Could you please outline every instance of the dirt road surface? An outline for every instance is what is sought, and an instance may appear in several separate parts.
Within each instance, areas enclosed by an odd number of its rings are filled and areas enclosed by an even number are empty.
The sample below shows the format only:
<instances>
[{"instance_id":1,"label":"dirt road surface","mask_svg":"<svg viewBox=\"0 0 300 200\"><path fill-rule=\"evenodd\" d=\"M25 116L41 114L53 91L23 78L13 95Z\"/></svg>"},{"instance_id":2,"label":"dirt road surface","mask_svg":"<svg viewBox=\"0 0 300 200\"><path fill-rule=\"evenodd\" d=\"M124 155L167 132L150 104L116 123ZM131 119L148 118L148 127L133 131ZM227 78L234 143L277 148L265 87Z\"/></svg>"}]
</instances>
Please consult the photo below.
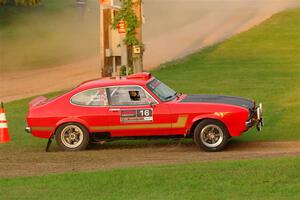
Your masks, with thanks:
<instances>
[{"instance_id":1,"label":"dirt road surface","mask_svg":"<svg viewBox=\"0 0 300 200\"><path fill-rule=\"evenodd\" d=\"M231 141L225 151L213 153L205 152L199 149L193 144L166 144L146 146L141 147L131 146L117 147L112 145L104 146L98 145L92 149L80 152L50 152L46 153L41 150L40 152L27 151L23 152L19 151L0 151L0 177L30 176L51 174L71 172L92 171L141 166L151 166L176 163L195 163L212 161L217 160L230 160L241 159L264 158L290 156L300 156L300 142L243 142Z\"/></svg>"},{"instance_id":2,"label":"dirt road surface","mask_svg":"<svg viewBox=\"0 0 300 200\"><path fill-rule=\"evenodd\" d=\"M145 69L150 69L155 67L162 63L181 57L204 47L229 38L238 33L247 30L255 25L260 23L275 13L290 8L300 6L299 0L226 0L222 1L218 0L168 0L164 1L158 0L144 0L144 9L145 21L143 33L144 41L146 48L144 59L145 63ZM63 90L75 86L83 81L97 77L100 77L99 62L99 58L93 58L79 62L44 69L42 65L40 69L27 71L7 72L0 71L0 101L8 102L14 100L59 90Z\"/></svg>"},{"instance_id":3,"label":"dirt road surface","mask_svg":"<svg viewBox=\"0 0 300 200\"><path fill-rule=\"evenodd\" d=\"M99 78L100 71L98 61L95 57L87 60L80 62L69 64L48 68L42 68L35 70L1 73L0 80L0 101L6 102L27 97L29 97L46 93L68 89L73 88L82 82L86 80L92 79Z\"/></svg>"}]
</instances>

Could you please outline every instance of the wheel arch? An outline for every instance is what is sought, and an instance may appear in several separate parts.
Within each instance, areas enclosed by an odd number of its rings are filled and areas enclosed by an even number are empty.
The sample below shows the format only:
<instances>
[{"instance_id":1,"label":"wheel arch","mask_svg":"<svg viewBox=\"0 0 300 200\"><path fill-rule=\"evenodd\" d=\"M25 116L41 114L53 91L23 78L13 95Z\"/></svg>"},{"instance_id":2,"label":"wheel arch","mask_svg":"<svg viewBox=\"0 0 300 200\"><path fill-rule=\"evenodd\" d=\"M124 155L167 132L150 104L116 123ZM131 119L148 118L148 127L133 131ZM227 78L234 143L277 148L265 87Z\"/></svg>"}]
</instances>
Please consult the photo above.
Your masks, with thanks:
<instances>
[{"instance_id":1,"label":"wheel arch","mask_svg":"<svg viewBox=\"0 0 300 200\"><path fill-rule=\"evenodd\" d=\"M87 130L90 135L91 131L88 127L89 127L88 124L88 123L81 119L77 118L65 118L61 120L56 123L56 125L55 129L53 133L54 136L56 132L59 127L65 124L70 123L78 124L82 126Z\"/></svg>"},{"instance_id":2,"label":"wheel arch","mask_svg":"<svg viewBox=\"0 0 300 200\"><path fill-rule=\"evenodd\" d=\"M188 130L189 130L189 136L192 137L193 137L194 131L197 125L201 122L205 120L211 119L209 120L215 120L221 122L226 128L228 131L228 128L220 116L213 114L209 115L204 115L198 116L193 119L191 124Z\"/></svg>"}]
</instances>

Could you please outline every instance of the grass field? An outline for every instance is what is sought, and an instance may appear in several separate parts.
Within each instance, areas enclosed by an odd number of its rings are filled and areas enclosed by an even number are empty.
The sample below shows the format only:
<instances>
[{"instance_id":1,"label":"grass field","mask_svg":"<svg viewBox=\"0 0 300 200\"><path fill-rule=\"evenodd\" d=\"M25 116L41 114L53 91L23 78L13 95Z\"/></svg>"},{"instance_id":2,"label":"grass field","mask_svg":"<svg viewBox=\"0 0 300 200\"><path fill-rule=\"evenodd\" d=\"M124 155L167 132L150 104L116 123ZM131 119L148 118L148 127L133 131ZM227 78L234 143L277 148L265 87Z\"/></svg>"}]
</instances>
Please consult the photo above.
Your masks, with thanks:
<instances>
[{"instance_id":1,"label":"grass field","mask_svg":"<svg viewBox=\"0 0 300 200\"><path fill-rule=\"evenodd\" d=\"M32 7L0 6L0 61L0 71L23 70L33 68L37 68L53 66L77 61L91 56L95 56L98 52L99 41L98 10L98 0L89 0L86 8L84 12L80 11L80 7L76 6L75 0L43 0L41 5Z\"/></svg>"},{"instance_id":2,"label":"grass field","mask_svg":"<svg viewBox=\"0 0 300 200\"><path fill-rule=\"evenodd\" d=\"M276 159L268 159L225 161L209 162L205 163L177 165L168 165L156 167L133 168L94 172L76 173L35 177L0 179L0 199L4 199L8 200L13 199L23 200L28 199L32 200L37 199L62 199L66 200L70 199L74 200L79 199L120 199L124 200L129 199L168 199L172 200L181 199L262 199L300 199L300 179L299 174L300 162L300 158L278 158Z\"/></svg>"},{"instance_id":3,"label":"grass field","mask_svg":"<svg viewBox=\"0 0 300 200\"><path fill-rule=\"evenodd\" d=\"M300 125L300 9L295 9L275 15L270 19L248 31L240 34L224 42L189 56L184 59L162 65L161 68L153 72L154 75L179 91L186 93L206 93L223 94L247 97L264 103L265 119L266 125L261 135L251 134L255 131L244 135L243 140L300 140L300 133L299 129Z\"/></svg>"},{"instance_id":4,"label":"grass field","mask_svg":"<svg viewBox=\"0 0 300 200\"><path fill-rule=\"evenodd\" d=\"M300 134L299 130L300 124L300 44L300 9L296 9L276 15L264 23L221 44L206 49L200 52L187 57L184 59L163 65L160 69L153 71L154 75L167 83L177 90L186 93L213 93L248 97L264 103L265 109L265 117L266 125L261 134L257 134L253 129L237 139L246 141L269 140L300 140ZM25 99L9 103L6 106L12 142L8 144L0 146L0 148L39 148L44 147L46 141L34 138L29 135L24 133L25 121L25 117L27 112L29 99ZM47 95L52 96L58 93Z\"/></svg>"}]
</instances>

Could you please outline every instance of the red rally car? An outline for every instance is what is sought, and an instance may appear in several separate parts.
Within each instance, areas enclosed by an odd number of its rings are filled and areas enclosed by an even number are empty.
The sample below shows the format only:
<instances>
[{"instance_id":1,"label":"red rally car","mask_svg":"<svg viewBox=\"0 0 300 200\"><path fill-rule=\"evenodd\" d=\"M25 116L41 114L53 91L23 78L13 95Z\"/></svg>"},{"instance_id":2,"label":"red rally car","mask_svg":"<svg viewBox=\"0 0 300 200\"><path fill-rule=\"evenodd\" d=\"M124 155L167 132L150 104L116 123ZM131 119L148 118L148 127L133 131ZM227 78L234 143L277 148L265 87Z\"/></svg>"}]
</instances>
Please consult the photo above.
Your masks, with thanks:
<instances>
[{"instance_id":1,"label":"red rally car","mask_svg":"<svg viewBox=\"0 0 300 200\"><path fill-rule=\"evenodd\" d=\"M44 138L55 138L60 147L64 150L72 151L85 149L90 141L102 141L120 138L139 137L192 137L197 145L207 151L218 151L224 148L231 137L239 136L253 126L260 130L263 124L262 117L262 104L257 105L254 101L238 97L211 95L188 95L178 93L148 73L137 73L126 77L97 79L85 82L69 92L53 99L48 100L44 97L38 97L30 101L26 131L37 137Z\"/></svg>"}]
</instances>

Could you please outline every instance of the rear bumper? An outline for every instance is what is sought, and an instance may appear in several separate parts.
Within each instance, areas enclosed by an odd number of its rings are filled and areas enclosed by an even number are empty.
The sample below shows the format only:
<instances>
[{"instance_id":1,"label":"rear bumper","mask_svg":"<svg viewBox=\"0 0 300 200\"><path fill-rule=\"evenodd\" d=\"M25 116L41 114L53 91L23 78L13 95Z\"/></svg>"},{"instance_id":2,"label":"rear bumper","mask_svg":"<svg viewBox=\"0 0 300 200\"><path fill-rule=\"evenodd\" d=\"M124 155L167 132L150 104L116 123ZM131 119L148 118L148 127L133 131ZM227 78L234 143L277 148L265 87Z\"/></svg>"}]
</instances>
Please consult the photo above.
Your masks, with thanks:
<instances>
[{"instance_id":1,"label":"rear bumper","mask_svg":"<svg viewBox=\"0 0 300 200\"><path fill-rule=\"evenodd\" d=\"M54 127L44 127L30 126L32 127L27 126L26 128L25 126L25 132L31 134L33 136L41 138L47 138L47 139L52 136Z\"/></svg>"}]
</instances>

